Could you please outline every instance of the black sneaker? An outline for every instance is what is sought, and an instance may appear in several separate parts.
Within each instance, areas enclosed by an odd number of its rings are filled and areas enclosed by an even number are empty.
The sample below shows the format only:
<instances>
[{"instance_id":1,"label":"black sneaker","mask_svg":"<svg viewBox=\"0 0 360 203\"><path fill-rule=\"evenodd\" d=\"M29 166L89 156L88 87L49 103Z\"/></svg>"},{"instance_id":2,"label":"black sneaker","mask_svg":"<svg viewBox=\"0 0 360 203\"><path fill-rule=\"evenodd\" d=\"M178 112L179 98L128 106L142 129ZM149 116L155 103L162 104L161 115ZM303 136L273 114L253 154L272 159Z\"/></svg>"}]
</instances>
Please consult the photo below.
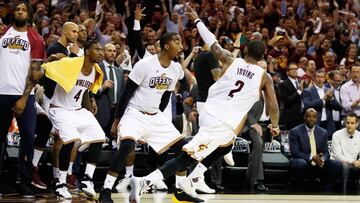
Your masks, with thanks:
<instances>
[{"instance_id":1,"label":"black sneaker","mask_svg":"<svg viewBox=\"0 0 360 203\"><path fill-rule=\"evenodd\" d=\"M16 181L15 188L16 190L22 197L27 198L35 198L35 194L34 192L28 185L25 181Z\"/></svg>"},{"instance_id":2,"label":"black sneaker","mask_svg":"<svg viewBox=\"0 0 360 203\"><path fill-rule=\"evenodd\" d=\"M183 191L179 189L176 189L171 199L173 201L171 202L178 203L192 202L196 203L199 202L203 202L205 201L199 198L196 198L189 195Z\"/></svg>"},{"instance_id":3,"label":"black sneaker","mask_svg":"<svg viewBox=\"0 0 360 203\"><path fill-rule=\"evenodd\" d=\"M99 196L99 199L98 199L100 203L113 203L113 201L111 197L111 190L107 188L103 189L102 189Z\"/></svg>"}]
</instances>

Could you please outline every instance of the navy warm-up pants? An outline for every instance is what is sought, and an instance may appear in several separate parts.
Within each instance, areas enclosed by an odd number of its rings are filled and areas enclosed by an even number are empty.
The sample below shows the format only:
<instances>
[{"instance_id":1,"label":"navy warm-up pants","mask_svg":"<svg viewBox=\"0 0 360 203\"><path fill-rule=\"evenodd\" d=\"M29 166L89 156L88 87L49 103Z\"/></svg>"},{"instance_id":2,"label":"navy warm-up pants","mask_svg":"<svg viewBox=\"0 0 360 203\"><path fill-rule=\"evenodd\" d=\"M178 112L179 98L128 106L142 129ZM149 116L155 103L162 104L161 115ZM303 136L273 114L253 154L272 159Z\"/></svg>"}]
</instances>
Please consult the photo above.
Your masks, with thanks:
<instances>
[{"instance_id":1,"label":"navy warm-up pants","mask_svg":"<svg viewBox=\"0 0 360 203\"><path fill-rule=\"evenodd\" d=\"M24 179L24 181L28 180L31 176L31 169L33 156L36 121L36 116L35 99L34 95L30 95L23 113L18 119L17 117L17 122L19 129L21 140L20 139L19 157L19 161L18 178ZM4 142L6 137L13 118L13 109L15 102L22 96L14 95L0 95L0 137L1 141L0 150L3 142Z\"/></svg>"}]
</instances>

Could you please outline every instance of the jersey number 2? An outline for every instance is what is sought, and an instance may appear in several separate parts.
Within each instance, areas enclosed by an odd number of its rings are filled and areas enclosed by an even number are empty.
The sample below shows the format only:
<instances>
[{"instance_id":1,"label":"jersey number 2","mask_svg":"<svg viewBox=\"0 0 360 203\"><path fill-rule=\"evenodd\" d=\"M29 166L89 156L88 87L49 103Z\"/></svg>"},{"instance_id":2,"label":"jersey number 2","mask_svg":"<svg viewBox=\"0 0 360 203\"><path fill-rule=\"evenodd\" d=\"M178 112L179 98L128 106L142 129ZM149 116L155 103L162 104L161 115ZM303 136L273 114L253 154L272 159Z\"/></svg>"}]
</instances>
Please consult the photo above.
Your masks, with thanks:
<instances>
[{"instance_id":1,"label":"jersey number 2","mask_svg":"<svg viewBox=\"0 0 360 203\"><path fill-rule=\"evenodd\" d=\"M76 101L77 102L80 98L80 96L82 92L82 90L80 90L74 97L74 98Z\"/></svg>"},{"instance_id":2,"label":"jersey number 2","mask_svg":"<svg viewBox=\"0 0 360 203\"><path fill-rule=\"evenodd\" d=\"M235 82L235 85L237 88L230 91L228 95L228 96L233 97L235 92L236 94L237 92L241 91L241 90L243 87L244 86L244 82L240 80L239 80Z\"/></svg>"}]
</instances>

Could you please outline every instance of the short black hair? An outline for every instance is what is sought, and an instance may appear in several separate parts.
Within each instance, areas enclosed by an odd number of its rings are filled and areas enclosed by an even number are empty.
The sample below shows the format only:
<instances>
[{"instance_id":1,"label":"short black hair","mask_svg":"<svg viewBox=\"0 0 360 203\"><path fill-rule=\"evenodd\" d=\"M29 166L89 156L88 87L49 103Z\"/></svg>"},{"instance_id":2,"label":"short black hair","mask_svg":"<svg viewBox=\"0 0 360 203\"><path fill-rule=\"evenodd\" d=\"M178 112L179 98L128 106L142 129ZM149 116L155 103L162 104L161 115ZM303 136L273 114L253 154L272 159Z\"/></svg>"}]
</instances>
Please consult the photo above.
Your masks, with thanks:
<instances>
[{"instance_id":1,"label":"short black hair","mask_svg":"<svg viewBox=\"0 0 360 203\"><path fill-rule=\"evenodd\" d=\"M86 41L84 45L84 52L85 52L89 49L90 49L93 44L97 44L99 42L96 40L92 39L87 41Z\"/></svg>"},{"instance_id":2,"label":"short black hair","mask_svg":"<svg viewBox=\"0 0 360 203\"><path fill-rule=\"evenodd\" d=\"M248 43L246 47L247 47L247 56L254 59L259 61L260 60L262 59L265 52L265 45L262 41L258 40L253 40L249 42Z\"/></svg>"},{"instance_id":3,"label":"short black hair","mask_svg":"<svg viewBox=\"0 0 360 203\"><path fill-rule=\"evenodd\" d=\"M30 4L31 3L29 3L26 1L20 1L14 6L13 10L14 11L15 11L17 7L21 4L24 4L26 6L28 14L28 20L27 24L30 25L32 25L33 21L33 17L34 13L32 8ZM15 17L14 14L14 13L13 11L13 17Z\"/></svg>"},{"instance_id":4,"label":"short black hair","mask_svg":"<svg viewBox=\"0 0 360 203\"><path fill-rule=\"evenodd\" d=\"M355 117L356 118L356 122L360 121L359 120L359 118L356 113L352 112L351 112L345 117L345 121L346 121L348 117Z\"/></svg>"},{"instance_id":5,"label":"short black hair","mask_svg":"<svg viewBox=\"0 0 360 203\"><path fill-rule=\"evenodd\" d=\"M164 50L165 48L165 44L169 43L172 39L173 41L173 36L179 35L178 33L174 32L168 32L166 33L160 37L160 46L161 50Z\"/></svg>"}]
</instances>

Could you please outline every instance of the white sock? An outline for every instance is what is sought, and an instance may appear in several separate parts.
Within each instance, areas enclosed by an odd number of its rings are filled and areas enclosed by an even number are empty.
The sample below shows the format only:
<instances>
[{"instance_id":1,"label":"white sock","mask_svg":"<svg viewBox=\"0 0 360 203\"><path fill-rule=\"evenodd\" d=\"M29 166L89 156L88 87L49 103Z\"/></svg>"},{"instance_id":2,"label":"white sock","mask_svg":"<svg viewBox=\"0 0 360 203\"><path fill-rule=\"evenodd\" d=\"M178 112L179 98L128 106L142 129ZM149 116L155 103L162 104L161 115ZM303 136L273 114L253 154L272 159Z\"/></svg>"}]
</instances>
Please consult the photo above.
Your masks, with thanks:
<instances>
[{"instance_id":1,"label":"white sock","mask_svg":"<svg viewBox=\"0 0 360 203\"><path fill-rule=\"evenodd\" d=\"M191 173L192 174L187 175L189 176L187 177L191 179L199 177L203 177L203 175L207 169L202 163L198 163L197 165Z\"/></svg>"},{"instance_id":2,"label":"white sock","mask_svg":"<svg viewBox=\"0 0 360 203\"><path fill-rule=\"evenodd\" d=\"M127 166L125 167L126 171L126 177L134 176L133 175L133 173L134 165L130 165L132 166Z\"/></svg>"},{"instance_id":3,"label":"white sock","mask_svg":"<svg viewBox=\"0 0 360 203\"><path fill-rule=\"evenodd\" d=\"M151 185L160 181L164 179L163 175L159 169L157 169L145 177L145 179L150 181L150 185Z\"/></svg>"},{"instance_id":4,"label":"white sock","mask_svg":"<svg viewBox=\"0 0 360 203\"><path fill-rule=\"evenodd\" d=\"M73 163L74 162L70 162L69 165L67 173L68 175L72 175Z\"/></svg>"},{"instance_id":5,"label":"white sock","mask_svg":"<svg viewBox=\"0 0 360 203\"><path fill-rule=\"evenodd\" d=\"M59 184L61 184L65 183L66 184L67 171L63 171L59 170Z\"/></svg>"},{"instance_id":6,"label":"white sock","mask_svg":"<svg viewBox=\"0 0 360 203\"><path fill-rule=\"evenodd\" d=\"M117 178L117 177L112 176L108 174L107 173L106 179L105 179L103 188L105 189L107 188L111 190Z\"/></svg>"},{"instance_id":7,"label":"white sock","mask_svg":"<svg viewBox=\"0 0 360 203\"><path fill-rule=\"evenodd\" d=\"M95 170L96 169L96 165L91 164L87 163L86 165L85 174L89 175L90 178L92 178Z\"/></svg>"},{"instance_id":8,"label":"white sock","mask_svg":"<svg viewBox=\"0 0 360 203\"><path fill-rule=\"evenodd\" d=\"M53 167L53 176L56 180L57 179L60 177L60 172L59 168Z\"/></svg>"},{"instance_id":9,"label":"white sock","mask_svg":"<svg viewBox=\"0 0 360 203\"><path fill-rule=\"evenodd\" d=\"M175 187L179 189L180 187L179 188L179 183L183 181L188 177L184 176L175 175Z\"/></svg>"},{"instance_id":10,"label":"white sock","mask_svg":"<svg viewBox=\"0 0 360 203\"><path fill-rule=\"evenodd\" d=\"M33 166L37 167L40 159L43 153L43 151L35 149L34 150L34 154L32 162Z\"/></svg>"}]
</instances>

